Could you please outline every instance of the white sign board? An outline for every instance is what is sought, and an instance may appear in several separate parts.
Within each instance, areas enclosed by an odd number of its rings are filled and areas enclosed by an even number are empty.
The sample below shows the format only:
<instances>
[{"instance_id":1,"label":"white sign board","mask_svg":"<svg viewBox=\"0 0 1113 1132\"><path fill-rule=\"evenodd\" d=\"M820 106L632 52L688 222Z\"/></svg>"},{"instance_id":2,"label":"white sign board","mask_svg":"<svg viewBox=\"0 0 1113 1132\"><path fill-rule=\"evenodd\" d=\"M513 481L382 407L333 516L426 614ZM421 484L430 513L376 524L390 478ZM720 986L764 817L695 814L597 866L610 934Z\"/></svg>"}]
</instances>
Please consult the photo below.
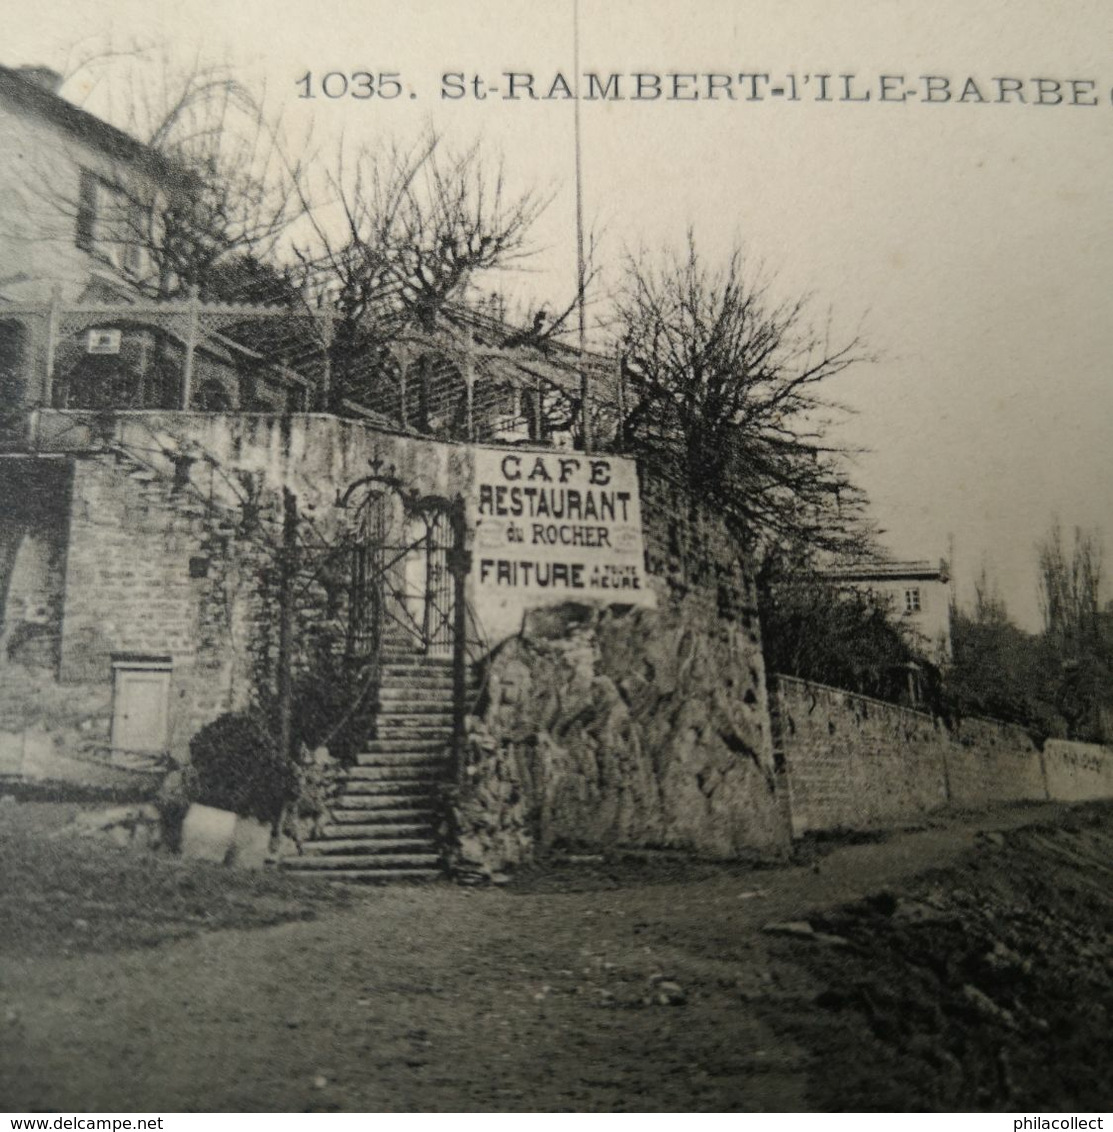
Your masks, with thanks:
<instances>
[{"instance_id":1,"label":"white sign board","mask_svg":"<svg viewBox=\"0 0 1113 1132\"><path fill-rule=\"evenodd\" d=\"M118 329L93 329L87 331L86 353L100 355L115 355L119 353L122 339L122 332Z\"/></svg>"},{"instance_id":2,"label":"white sign board","mask_svg":"<svg viewBox=\"0 0 1113 1132\"><path fill-rule=\"evenodd\" d=\"M655 597L646 580L636 464L627 459L568 452L500 451L477 449L474 507L473 576L484 621L497 637L500 626L511 632L519 628L522 611L532 607L564 601L656 605Z\"/></svg>"}]
</instances>

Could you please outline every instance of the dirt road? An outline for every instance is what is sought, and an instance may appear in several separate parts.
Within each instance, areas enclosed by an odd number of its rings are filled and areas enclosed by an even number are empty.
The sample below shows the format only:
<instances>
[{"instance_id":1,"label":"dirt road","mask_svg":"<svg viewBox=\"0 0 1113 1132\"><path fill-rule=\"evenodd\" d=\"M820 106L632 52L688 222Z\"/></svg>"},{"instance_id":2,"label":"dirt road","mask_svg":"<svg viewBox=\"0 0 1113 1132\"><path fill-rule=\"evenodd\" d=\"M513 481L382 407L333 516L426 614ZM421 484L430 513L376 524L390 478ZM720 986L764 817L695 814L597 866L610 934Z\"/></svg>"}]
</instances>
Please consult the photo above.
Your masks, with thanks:
<instances>
[{"instance_id":1,"label":"dirt road","mask_svg":"<svg viewBox=\"0 0 1113 1132\"><path fill-rule=\"evenodd\" d=\"M326 910L316 921L245 931L220 931L154 948L63 958L26 956L5 964L0 980L0 1108L139 1111L798 1110L840 1105L870 1107L871 1083L863 1079L855 1105L819 1069L821 1043L843 1044L852 1056L862 1038L885 1043L849 990L832 1011L815 1002L857 984L875 959L854 935L854 913L828 925L818 914L878 893L917 893L925 869L1009 870L1000 848L1019 833L987 839L983 833L1071 820L1062 806L1011 808L878 842L840 847L812 863L777 869L716 871L679 883L628 883L600 868L567 878L539 878L532 890L436 888L368 890L347 909ZM827 939L763 932L764 925L810 919ZM1089 917L1108 940L1108 900ZM931 1107L932 1096L911 1090L906 1107ZM1095 819L1106 837L1113 823L1107 808ZM808 1026L822 1015L822 1032Z\"/></svg>"}]
</instances>

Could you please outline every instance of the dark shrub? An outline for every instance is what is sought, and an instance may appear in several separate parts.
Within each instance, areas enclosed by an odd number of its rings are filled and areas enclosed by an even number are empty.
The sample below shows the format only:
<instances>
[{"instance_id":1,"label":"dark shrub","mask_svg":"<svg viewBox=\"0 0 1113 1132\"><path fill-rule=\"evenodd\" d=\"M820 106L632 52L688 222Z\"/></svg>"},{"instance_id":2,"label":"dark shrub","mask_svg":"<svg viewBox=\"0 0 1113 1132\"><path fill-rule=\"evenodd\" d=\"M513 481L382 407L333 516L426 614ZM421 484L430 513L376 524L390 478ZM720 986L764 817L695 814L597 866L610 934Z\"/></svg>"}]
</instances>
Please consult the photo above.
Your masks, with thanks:
<instances>
[{"instance_id":1,"label":"dark shrub","mask_svg":"<svg viewBox=\"0 0 1113 1132\"><path fill-rule=\"evenodd\" d=\"M283 805L294 798L296 791L296 775L290 763L278 755L274 741L256 715L248 712L227 713L203 728L192 739L190 745L191 758L197 779L197 802L266 821L273 821L280 815Z\"/></svg>"}]
</instances>

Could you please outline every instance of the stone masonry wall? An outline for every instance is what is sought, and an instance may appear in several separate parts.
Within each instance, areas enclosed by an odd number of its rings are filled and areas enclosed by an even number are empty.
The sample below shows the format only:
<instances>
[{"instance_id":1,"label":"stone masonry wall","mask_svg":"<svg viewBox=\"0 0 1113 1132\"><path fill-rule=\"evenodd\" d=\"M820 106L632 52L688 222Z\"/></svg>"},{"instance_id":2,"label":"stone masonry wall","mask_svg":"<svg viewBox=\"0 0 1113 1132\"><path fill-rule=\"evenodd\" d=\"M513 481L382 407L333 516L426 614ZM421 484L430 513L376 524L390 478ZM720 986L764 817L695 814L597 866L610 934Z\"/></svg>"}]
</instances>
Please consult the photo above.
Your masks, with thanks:
<instances>
[{"instance_id":1,"label":"stone masonry wall","mask_svg":"<svg viewBox=\"0 0 1113 1132\"><path fill-rule=\"evenodd\" d=\"M779 719L780 747L786 762L794 835L821 829L880 827L893 822L913 820L947 803L944 755L946 738L942 724L919 712L836 689L778 676L775 713Z\"/></svg>"},{"instance_id":2,"label":"stone masonry wall","mask_svg":"<svg viewBox=\"0 0 1113 1132\"><path fill-rule=\"evenodd\" d=\"M71 485L70 469L64 461L36 460L5 460L0 468L0 775L19 775L24 771L26 750L52 751L56 748L78 757L91 757L108 745L111 715L111 687L97 680L60 685L57 678L62 633L66 543Z\"/></svg>"},{"instance_id":3,"label":"stone masonry wall","mask_svg":"<svg viewBox=\"0 0 1113 1132\"><path fill-rule=\"evenodd\" d=\"M944 751L949 801L956 806L978 806L1006 802L1043 800L1048 796L1041 754L1035 742L1023 728L1012 724L976 718L963 718L948 736Z\"/></svg>"},{"instance_id":4,"label":"stone masonry wall","mask_svg":"<svg viewBox=\"0 0 1113 1132\"><path fill-rule=\"evenodd\" d=\"M111 682L114 657L168 657L172 663L169 707L170 747L175 756L184 757L191 735L204 723L247 700L251 665L240 623L258 588L257 549L251 540L238 538L238 515L208 505L204 498L126 456L108 455L76 459L65 577L65 611L59 672L62 683Z\"/></svg>"},{"instance_id":5,"label":"stone masonry wall","mask_svg":"<svg viewBox=\"0 0 1113 1132\"><path fill-rule=\"evenodd\" d=\"M62 755L105 758L111 743L114 657L167 657L171 663L169 721L171 754L182 759L195 732L225 711L246 707L264 684L272 693L278 634L277 598L282 489L288 485L299 498L301 540L307 548L324 546L347 517L335 502L348 483L370 472L369 461L379 457L419 491L430 492L469 482L460 446L431 445L388 436L336 419L213 414L44 412L33 423L37 446L51 458L12 460L5 466L65 468L67 482L47 484L27 516L15 504L24 491L0 492L0 644L20 643L20 651L0 650L0 734L45 730ZM323 640L342 638L346 606L320 560L305 552L296 590L294 677Z\"/></svg>"},{"instance_id":6,"label":"stone masonry wall","mask_svg":"<svg viewBox=\"0 0 1113 1132\"><path fill-rule=\"evenodd\" d=\"M778 675L773 700L779 735L779 750L785 760L790 792L793 830L797 836L810 830L879 828L911 820L941 806L972 807L1019 801L1082 801L1113 797L1113 749L1093 745L1049 739L1041 750L1023 729L1006 723L973 718L963 719L951 730L928 715L839 690Z\"/></svg>"},{"instance_id":7,"label":"stone masonry wall","mask_svg":"<svg viewBox=\"0 0 1113 1132\"><path fill-rule=\"evenodd\" d=\"M1049 793L1053 799L1065 801L1080 801L1113 798L1113 749L1106 746L1060 740L1049 740L1045 743L1044 756Z\"/></svg>"},{"instance_id":8,"label":"stone masonry wall","mask_svg":"<svg viewBox=\"0 0 1113 1132\"><path fill-rule=\"evenodd\" d=\"M455 809L460 851L456 864L461 868L496 871L525 862L548 847L668 847L728 858L753 849L777 851L786 847L787 835L745 638L737 627L711 620L696 601L686 601L655 611L564 606L529 616L522 634L501 645L490 659L485 705L472 723L462 788Z\"/></svg>"},{"instance_id":9,"label":"stone masonry wall","mask_svg":"<svg viewBox=\"0 0 1113 1132\"><path fill-rule=\"evenodd\" d=\"M463 779L453 809L460 849L454 862L458 868L492 872L531 860L537 852L559 845L593 848L667 847L729 858L753 850L777 853L788 847L788 822L773 758L763 663L753 590L724 527L675 488L641 479L647 566L660 599L657 610L566 605L528 615L522 632L493 651L487 666L486 695L472 724Z\"/></svg>"}]
</instances>

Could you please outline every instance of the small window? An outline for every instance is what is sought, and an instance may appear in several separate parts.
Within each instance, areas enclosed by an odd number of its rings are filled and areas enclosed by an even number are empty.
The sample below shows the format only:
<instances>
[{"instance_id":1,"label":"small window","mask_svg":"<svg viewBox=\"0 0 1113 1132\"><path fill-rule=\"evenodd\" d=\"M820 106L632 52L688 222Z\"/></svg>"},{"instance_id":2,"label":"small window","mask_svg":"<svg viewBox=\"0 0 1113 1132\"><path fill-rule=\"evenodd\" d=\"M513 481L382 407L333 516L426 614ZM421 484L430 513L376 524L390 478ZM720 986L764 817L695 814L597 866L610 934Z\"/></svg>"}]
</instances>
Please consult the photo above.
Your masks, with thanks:
<instances>
[{"instance_id":1,"label":"small window","mask_svg":"<svg viewBox=\"0 0 1113 1132\"><path fill-rule=\"evenodd\" d=\"M911 588L904 591L904 610L906 614L916 613L921 611L921 597L919 588Z\"/></svg>"},{"instance_id":2,"label":"small window","mask_svg":"<svg viewBox=\"0 0 1113 1132\"><path fill-rule=\"evenodd\" d=\"M82 169L80 175L75 222L75 245L87 253L97 255L125 274L136 276L143 273L147 265L142 241L146 226L143 206L128 198L122 187L105 180L88 170Z\"/></svg>"}]
</instances>

